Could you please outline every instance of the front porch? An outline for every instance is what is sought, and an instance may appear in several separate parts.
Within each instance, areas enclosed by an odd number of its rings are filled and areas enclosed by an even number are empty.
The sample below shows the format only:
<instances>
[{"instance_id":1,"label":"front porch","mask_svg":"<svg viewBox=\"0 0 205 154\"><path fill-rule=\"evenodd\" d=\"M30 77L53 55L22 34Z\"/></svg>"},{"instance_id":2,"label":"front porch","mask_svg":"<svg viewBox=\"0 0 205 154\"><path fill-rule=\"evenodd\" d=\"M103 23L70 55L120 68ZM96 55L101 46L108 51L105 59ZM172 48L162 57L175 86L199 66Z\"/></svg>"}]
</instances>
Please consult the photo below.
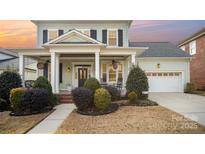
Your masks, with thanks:
<instances>
[{"instance_id":1,"label":"front porch","mask_svg":"<svg viewBox=\"0 0 205 154\"><path fill-rule=\"evenodd\" d=\"M48 56L29 56L38 60L38 67L37 76L45 76L51 83L54 93L64 93L69 92L73 89L77 87L81 87L87 79L91 77L95 77L103 85L108 85L119 86L120 89L124 89L130 65L135 64L135 55L100 55L99 53L91 54L65 54L55 53ZM25 55L19 59L21 64L25 62L24 61ZM20 73L23 79L24 73L24 69L21 69ZM131 58L133 61L131 62ZM24 67L20 66L22 68Z\"/></svg>"}]
</instances>

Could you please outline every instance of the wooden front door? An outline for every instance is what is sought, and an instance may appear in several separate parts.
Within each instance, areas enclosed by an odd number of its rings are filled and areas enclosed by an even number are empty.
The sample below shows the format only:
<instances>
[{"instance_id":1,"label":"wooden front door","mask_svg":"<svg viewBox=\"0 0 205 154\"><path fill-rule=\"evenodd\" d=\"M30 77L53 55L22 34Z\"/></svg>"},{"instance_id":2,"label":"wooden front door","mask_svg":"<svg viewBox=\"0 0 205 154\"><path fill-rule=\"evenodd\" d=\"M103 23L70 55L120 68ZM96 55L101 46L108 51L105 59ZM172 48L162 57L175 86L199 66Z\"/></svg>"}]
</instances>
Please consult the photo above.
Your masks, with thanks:
<instances>
[{"instance_id":1,"label":"wooden front door","mask_svg":"<svg viewBox=\"0 0 205 154\"><path fill-rule=\"evenodd\" d=\"M85 81L87 80L88 74L88 69L86 68L78 68L78 87L82 87L83 86Z\"/></svg>"}]
</instances>

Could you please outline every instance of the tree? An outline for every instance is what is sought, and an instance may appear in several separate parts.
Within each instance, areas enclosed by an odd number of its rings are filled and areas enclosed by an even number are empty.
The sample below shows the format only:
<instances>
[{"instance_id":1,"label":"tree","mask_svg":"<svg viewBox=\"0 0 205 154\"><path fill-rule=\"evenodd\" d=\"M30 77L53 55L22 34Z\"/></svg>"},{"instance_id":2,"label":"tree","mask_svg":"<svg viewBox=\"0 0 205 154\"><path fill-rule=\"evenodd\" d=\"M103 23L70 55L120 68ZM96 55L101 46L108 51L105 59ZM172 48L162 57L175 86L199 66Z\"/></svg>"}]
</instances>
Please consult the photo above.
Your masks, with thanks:
<instances>
[{"instance_id":1,"label":"tree","mask_svg":"<svg viewBox=\"0 0 205 154\"><path fill-rule=\"evenodd\" d=\"M144 91L148 91L149 88L148 81L147 77L145 73L138 65L136 66L133 65L129 73L126 84L126 88L128 92L130 92L135 91L133 92L137 93L138 97L142 99L143 98L147 98L148 96L149 95L144 95L143 93Z\"/></svg>"}]
</instances>

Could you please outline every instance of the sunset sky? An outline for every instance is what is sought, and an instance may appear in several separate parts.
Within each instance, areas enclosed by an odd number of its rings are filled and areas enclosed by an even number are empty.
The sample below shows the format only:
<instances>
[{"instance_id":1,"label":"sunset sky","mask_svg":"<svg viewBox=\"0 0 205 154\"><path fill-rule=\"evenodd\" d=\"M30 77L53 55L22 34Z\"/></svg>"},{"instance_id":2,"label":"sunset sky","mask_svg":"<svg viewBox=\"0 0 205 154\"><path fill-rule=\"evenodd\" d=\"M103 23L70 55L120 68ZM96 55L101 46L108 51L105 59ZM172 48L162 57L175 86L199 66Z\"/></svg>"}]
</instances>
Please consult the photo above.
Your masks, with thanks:
<instances>
[{"instance_id":1,"label":"sunset sky","mask_svg":"<svg viewBox=\"0 0 205 154\"><path fill-rule=\"evenodd\" d=\"M146 41L150 41L154 42L159 41L168 41L173 43L176 44L178 43L187 37L205 27L205 20L187 20L189 21L181 20L176 20L178 21L170 20L149 20L139 21L139 20L133 22L130 29L129 34L130 41L138 41L142 42ZM18 21L11 20L9 21L1 20L0 23L0 47L5 48L30 48L35 47L36 33L35 35L36 30L36 26L32 23L29 21L20 20Z\"/></svg>"}]
</instances>

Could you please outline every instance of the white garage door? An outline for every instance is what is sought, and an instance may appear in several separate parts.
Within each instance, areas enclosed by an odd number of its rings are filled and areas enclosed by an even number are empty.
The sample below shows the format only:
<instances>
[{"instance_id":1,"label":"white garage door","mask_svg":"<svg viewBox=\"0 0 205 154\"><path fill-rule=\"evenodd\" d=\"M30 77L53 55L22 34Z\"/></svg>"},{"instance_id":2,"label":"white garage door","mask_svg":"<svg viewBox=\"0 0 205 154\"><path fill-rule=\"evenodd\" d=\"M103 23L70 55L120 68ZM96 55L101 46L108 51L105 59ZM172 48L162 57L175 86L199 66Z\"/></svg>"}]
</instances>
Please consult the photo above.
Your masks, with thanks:
<instances>
[{"instance_id":1,"label":"white garage door","mask_svg":"<svg viewBox=\"0 0 205 154\"><path fill-rule=\"evenodd\" d=\"M149 92L182 92L182 73L176 72L148 72L150 73L146 73L148 78L149 86Z\"/></svg>"}]
</instances>

